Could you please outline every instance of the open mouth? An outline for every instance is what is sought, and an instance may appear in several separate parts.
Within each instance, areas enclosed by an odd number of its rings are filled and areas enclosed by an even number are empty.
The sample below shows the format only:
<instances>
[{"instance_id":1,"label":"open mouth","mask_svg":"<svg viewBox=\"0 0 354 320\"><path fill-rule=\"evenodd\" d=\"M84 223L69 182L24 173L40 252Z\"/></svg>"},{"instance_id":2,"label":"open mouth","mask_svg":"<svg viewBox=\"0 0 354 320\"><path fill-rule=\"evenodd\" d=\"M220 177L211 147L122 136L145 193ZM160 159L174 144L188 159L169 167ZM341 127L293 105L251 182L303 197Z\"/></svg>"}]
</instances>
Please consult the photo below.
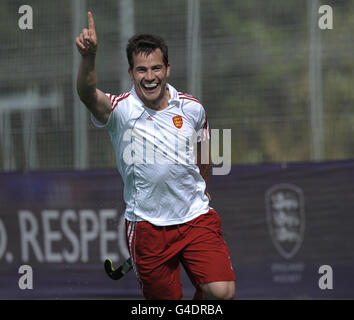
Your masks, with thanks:
<instances>
[{"instance_id":1,"label":"open mouth","mask_svg":"<svg viewBox=\"0 0 354 320\"><path fill-rule=\"evenodd\" d=\"M153 92L158 86L158 84L156 83L146 83L141 85L143 86L143 87L145 91L149 92Z\"/></svg>"}]
</instances>

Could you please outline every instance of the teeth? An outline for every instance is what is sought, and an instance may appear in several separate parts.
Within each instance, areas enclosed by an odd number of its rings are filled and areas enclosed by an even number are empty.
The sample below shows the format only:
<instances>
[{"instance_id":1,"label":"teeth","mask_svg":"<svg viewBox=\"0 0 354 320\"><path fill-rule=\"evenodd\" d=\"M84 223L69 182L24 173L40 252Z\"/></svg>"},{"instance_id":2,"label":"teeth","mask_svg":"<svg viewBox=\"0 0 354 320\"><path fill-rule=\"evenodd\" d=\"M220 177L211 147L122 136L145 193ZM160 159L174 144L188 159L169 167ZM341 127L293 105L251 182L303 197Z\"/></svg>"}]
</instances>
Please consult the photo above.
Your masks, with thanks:
<instances>
[{"instance_id":1,"label":"teeth","mask_svg":"<svg viewBox=\"0 0 354 320\"><path fill-rule=\"evenodd\" d=\"M145 84L143 85L147 88L153 88L157 87L157 84L153 83L151 84Z\"/></svg>"}]
</instances>

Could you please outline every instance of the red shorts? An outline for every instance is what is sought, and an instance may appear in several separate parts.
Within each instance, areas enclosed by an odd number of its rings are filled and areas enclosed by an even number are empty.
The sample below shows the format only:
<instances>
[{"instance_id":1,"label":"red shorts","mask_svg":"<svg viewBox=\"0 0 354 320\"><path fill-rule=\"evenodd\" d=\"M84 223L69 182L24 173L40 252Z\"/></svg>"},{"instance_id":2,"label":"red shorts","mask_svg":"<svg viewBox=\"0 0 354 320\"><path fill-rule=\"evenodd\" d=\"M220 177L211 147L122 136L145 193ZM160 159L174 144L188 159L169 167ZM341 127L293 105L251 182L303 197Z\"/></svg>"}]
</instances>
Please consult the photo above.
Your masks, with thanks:
<instances>
[{"instance_id":1,"label":"red shorts","mask_svg":"<svg viewBox=\"0 0 354 320\"><path fill-rule=\"evenodd\" d=\"M200 284L218 281L234 281L235 277L231 263L228 248L222 236L220 216L211 208L209 211L186 223L182 224L162 227L153 225L148 222L136 222L126 221L126 233L128 246L133 262L133 266L145 298L158 300L165 299L182 299L182 287L180 281L180 262L183 266L190 279L197 290L194 298L202 298Z\"/></svg>"}]
</instances>

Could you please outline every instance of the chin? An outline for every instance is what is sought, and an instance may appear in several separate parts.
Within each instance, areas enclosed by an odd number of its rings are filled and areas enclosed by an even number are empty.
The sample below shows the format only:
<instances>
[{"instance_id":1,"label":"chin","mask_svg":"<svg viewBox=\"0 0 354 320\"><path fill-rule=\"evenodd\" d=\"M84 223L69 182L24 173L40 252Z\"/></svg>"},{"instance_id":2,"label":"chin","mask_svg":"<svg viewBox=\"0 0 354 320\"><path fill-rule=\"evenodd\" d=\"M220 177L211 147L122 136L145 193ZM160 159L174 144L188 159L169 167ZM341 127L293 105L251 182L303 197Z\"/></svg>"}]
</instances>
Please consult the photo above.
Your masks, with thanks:
<instances>
[{"instance_id":1,"label":"chin","mask_svg":"<svg viewBox=\"0 0 354 320\"><path fill-rule=\"evenodd\" d=\"M160 92L156 94L152 95L144 95L146 101L150 104L154 104L156 103L163 98L163 93L161 89Z\"/></svg>"}]
</instances>

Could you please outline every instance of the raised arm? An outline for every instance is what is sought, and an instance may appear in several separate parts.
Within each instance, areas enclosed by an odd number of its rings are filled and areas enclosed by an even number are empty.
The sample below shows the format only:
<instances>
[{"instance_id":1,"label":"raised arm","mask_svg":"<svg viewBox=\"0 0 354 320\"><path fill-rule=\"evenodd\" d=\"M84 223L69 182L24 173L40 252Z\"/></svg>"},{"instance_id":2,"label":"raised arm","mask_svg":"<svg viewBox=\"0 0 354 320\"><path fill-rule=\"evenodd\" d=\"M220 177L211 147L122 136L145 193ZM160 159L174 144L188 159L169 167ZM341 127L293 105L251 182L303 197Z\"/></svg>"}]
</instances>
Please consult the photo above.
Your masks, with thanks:
<instances>
[{"instance_id":1,"label":"raised arm","mask_svg":"<svg viewBox=\"0 0 354 320\"><path fill-rule=\"evenodd\" d=\"M96 53L98 45L96 32L92 13L88 11L88 29L84 28L81 33L76 39L76 45L78 50L81 55L81 62L79 68L77 80L77 91L81 100L95 117L98 120L102 123L106 123L112 110L111 104L109 98L101 91L97 87L97 76L95 64Z\"/></svg>"}]
</instances>

